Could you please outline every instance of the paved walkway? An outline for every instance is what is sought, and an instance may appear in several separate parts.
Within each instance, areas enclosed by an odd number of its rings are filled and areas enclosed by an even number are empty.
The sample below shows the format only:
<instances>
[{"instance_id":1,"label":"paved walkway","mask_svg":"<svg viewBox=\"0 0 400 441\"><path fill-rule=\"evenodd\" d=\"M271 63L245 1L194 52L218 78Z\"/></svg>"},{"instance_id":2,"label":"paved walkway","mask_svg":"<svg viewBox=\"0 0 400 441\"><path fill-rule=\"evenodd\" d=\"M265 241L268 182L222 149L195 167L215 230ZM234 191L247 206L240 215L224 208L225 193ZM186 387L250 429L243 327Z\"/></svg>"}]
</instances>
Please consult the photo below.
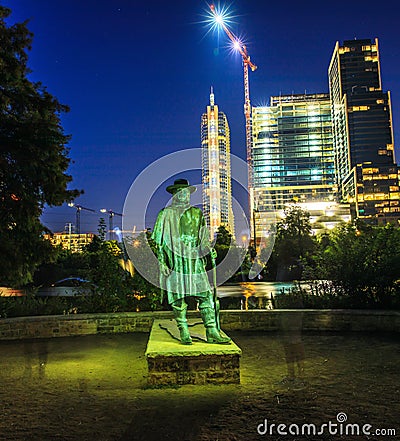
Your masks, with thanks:
<instances>
[{"instance_id":1,"label":"paved walkway","mask_svg":"<svg viewBox=\"0 0 400 441\"><path fill-rule=\"evenodd\" d=\"M374 428L396 428L399 438L400 386L398 374L399 342L385 336L359 335L303 335L289 329L285 334L263 333L236 333L231 335L243 351L241 377L241 385L215 386L184 386L180 388L150 389L146 383L146 364L144 356L148 335L142 334L65 338L19 342L0 342L0 440L20 441L31 440L114 441L183 440L204 441L259 440L264 438L256 432L265 419L274 424L320 424L336 423L337 413L346 413L349 423L371 424ZM366 437L269 436L265 435L264 439L278 440L325 439L360 440Z\"/></svg>"}]
</instances>

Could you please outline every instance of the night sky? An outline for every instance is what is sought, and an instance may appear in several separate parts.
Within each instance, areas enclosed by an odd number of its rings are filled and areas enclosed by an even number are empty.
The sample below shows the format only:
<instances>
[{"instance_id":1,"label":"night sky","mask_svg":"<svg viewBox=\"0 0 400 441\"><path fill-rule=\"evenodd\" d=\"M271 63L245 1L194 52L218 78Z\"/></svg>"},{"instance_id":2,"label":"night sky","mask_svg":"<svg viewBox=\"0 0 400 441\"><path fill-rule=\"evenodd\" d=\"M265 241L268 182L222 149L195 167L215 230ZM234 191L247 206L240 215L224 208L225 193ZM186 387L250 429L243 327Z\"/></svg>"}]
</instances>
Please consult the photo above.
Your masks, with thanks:
<instances>
[{"instance_id":1,"label":"night sky","mask_svg":"<svg viewBox=\"0 0 400 441\"><path fill-rule=\"evenodd\" d=\"M243 74L240 55L229 52L227 39L224 34L208 33L203 21L208 7L204 1L196 0L177 1L95 0L0 0L1 4L13 10L9 23L30 19L29 28L34 34L33 48L30 55L31 80L42 82L60 101L72 110L61 118L65 132L73 136L69 145L72 162L69 172L74 179L70 187L84 189L85 193L75 202L93 209L105 208L122 213L125 197L136 176L155 160L171 152L200 146L200 118L208 103L210 86L214 87L216 103L227 115L231 130L231 152L245 159ZM250 92L252 105L267 104L271 95L328 92L327 70L336 41L357 38L379 38L383 89L391 91L395 141L400 140L400 38L398 8L395 1L289 1L238 0L225 3L236 17L231 29L245 38L251 59L259 68L250 74ZM67 222L75 223L75 209L66 206L46 209L42 221L54 231L62 231ZM100 213L81 212L81 232L96 231ZM148 213L149 227L154 221L154 213ZM121 223L117 216L115 224Z\"/></svg>"}]
</instances>

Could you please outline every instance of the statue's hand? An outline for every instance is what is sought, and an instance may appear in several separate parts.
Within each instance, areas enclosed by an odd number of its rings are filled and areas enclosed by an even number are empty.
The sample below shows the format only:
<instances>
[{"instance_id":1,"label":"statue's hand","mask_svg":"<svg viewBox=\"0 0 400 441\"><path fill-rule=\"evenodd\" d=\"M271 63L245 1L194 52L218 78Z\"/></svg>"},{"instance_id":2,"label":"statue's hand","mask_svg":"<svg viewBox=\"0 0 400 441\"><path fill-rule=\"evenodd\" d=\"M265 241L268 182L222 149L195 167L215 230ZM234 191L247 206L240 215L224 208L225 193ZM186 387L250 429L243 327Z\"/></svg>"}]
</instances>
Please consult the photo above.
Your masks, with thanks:
<instances>
[{"instance_id":1,"label":"statue's hand","mask_svg":"<svg viewBox=\"0 0 400 441\"><path fill-rule=\"evenodd\" d=\"M170 274L171 273L171 269L169 268L168 267L165 263L161 263L163 264L160 264L160 270L162 274L166 277L168 277Z\"/></svg>"},{"instance_id":2,"label":"statue's hand","mask_svg":"<svg viewBox=\"0 0 400 441\"><path fill-rule=\"evenodd\" d=\"M215 249L213 248L211 248L210 253L212 259L216 259L217 257L217 253Z\"/></svg>"}]
</instances>

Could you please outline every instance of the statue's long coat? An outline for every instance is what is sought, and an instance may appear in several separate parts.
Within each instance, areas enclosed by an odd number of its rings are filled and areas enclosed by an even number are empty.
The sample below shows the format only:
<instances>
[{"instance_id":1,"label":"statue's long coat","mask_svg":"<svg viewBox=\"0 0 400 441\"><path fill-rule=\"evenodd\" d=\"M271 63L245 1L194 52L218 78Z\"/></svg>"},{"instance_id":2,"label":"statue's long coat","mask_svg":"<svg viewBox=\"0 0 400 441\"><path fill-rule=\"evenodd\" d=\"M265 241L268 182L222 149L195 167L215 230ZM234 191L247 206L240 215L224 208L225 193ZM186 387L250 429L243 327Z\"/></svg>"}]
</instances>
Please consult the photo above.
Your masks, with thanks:
<instances>
[{"instance_id":1,"label":"statue's long coat","mask_svg":"<svg viewBox=\"0 0 400 441\"><path fill-rule=\"evenodd\" d=\"M161 287L168 293L168 302L171 303L186 296L208 297L212 295L210 285L205 268L206 256L210 250L209 231L206 226L203 214L199 208L190 206L184 207L172 204L159 212L152 236L158 246L159 251L158 260L163 263L172 271L166 278L161 271L160 278Z\"/></svg>"}]
</instances>

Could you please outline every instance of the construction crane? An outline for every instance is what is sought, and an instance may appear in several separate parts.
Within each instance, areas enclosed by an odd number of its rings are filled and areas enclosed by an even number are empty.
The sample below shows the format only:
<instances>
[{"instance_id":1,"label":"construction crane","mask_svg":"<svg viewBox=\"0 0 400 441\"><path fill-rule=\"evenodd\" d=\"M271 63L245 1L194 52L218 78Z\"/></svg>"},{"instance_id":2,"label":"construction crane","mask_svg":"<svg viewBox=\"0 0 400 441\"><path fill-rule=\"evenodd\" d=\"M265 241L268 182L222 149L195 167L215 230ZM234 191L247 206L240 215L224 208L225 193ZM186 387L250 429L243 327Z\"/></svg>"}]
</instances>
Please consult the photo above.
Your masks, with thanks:
<instances>
[{"instance_id":1,"label":"construction crane","mask_svg":"<svg viewBox=\"0 0 400 441\"><path fill-rule=\"evenodd\" d=\"M82 205L71 203L69 203L68 206L77 208L76 209L76 234L80 234L80 219L81 211L84 210L95 213L96 211L93 209L81 206Z\"/></svg>"},{"instance_id":2,"label":"construction crane","mask_svg":"<svg viewBox=\"0 0 400 441\"><path fill-rule=\"evenodd\" d=\"M249 80L248 67L253 71L257 70L257 66L251 62L246 46L241 41L227 26L222 15L218 13L214 5L210 4L209 6L216 23L221 26L231 41L234 47L242 56L244 76L244 96L245 100L244 107L245 120L246 138L246 149L248 166L249 172L248 170L249 186L253 187L253 172L252 149L252 137L251 114L251 109L249 87Z\"/></svg>"},{"instance_id":3,"label":"construction crane","mask_svg":"<svg viewBox=\"0 0 400 441\"><path fill-rule=\"evenodd\" d=\"M113 218L116 216L123 216L123 214L112 211L113 210L100 209L100 212L104 213L108 212L109 216L109 240L112 240L113 236Z\"/></svg>"}]
</instances>

